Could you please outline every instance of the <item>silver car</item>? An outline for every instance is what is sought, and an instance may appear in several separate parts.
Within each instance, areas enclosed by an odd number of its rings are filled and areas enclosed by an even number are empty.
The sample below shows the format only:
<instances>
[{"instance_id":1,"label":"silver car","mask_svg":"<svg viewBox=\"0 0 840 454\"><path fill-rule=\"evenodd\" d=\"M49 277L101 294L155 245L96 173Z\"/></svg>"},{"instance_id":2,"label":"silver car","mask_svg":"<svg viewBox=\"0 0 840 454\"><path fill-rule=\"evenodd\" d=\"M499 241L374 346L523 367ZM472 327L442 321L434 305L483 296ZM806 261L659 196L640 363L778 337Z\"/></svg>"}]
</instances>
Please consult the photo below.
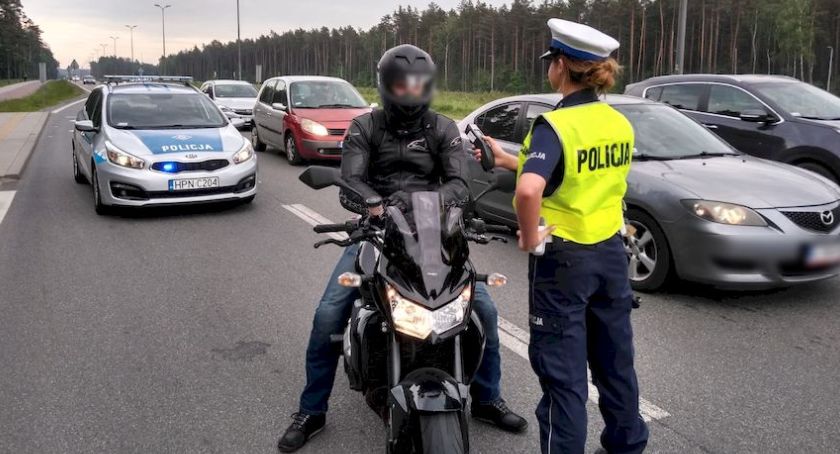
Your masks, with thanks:
<instances>
[{"instance_id":1,"label":"silver car","mask_svg":"<svg viewBox=\"0 0 840 454\"><path fill-rule=\"evenodd\" d=\"M73 174L77 183L92 183L94 207L100 215L113 206L136 207L155 205L186 204L226 201L251 202L257 192L257 159L250 143L235 129L240 120L228 120L215 104L189 84L190 78L173 78L122 76L106 76L106 83L94 89L77 117L72 143Z\"/></svg>"},{"instance_id":2,"label":"silver car","mask_svg":"<svg viewBox=\"0 0 840 454\"><path fill-rule=\"evenodd\" d=\"M245 81L229 80L211 80L202 84L200 90L216 103L229 119L239 118L244 121L243 127L251 127L253 124L253 110L257 100L257 90L253 85Z\"/></svg>"},{"instance_id":3,"label":"silver car","mask_svg":"<svg viewBox=\"0 0 840 454\"><path fill-rule=\"evenodd\" d=\"M638 251L630 256L630 277L636 290L656 290L673 277L735 289L768 288L828 278L837 275L840 262L840 189L829 180L799 168L740 154L701 125L670 106L629 96L609 96L605 99L628 118L637 133L634 160L628 179L627 216L636 231L631 243ZM560 100L560 94L518 96L497 100L479 108L460 122L462 132L469 123L476 124L484 133L497 139L508 153L517 154L532 122L538 115L553 109ZM481 217L512 226L516 225L511 193L495 190L480 200L477 209ZM473 193L484 190L493 178L473 162L470 182Z\"/></svg>"}]
</instances>

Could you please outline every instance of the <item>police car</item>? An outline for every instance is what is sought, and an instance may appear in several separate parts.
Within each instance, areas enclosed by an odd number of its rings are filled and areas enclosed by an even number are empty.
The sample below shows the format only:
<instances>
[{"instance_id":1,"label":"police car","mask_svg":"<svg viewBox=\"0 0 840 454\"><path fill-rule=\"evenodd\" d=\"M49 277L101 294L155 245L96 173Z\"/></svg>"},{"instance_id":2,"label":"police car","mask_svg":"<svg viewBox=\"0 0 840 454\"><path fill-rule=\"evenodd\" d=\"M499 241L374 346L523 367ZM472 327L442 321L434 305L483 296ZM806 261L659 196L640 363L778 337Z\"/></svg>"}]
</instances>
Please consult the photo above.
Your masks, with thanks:
<instances>
[{"instance_id":1,"label":"police car","mask_svg":"<svg viewBox=\"0 0 840 454\"><path fill-rule=\"evenodd\" d=\"M76 183L90 182L93 187L94 208L99 215L105 213L113 206L133 207L230 201L252 202L257 190L257 159L250 143L237 130L239 119L229 120L212 101L190 84L190 77L132 76L105 76L105 83L92 91L84 107L77 116L72 144L73 172Z\"/></svg>"}]
</instances>

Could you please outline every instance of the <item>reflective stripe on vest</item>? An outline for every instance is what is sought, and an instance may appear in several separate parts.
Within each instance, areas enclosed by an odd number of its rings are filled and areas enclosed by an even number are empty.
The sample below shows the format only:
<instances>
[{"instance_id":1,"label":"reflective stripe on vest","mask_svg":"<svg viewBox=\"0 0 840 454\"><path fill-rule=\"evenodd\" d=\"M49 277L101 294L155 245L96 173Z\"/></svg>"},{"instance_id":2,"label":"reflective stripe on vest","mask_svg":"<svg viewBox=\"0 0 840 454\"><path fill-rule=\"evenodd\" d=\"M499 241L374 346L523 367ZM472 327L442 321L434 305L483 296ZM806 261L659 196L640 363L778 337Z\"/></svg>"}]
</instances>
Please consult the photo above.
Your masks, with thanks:
<instances>
[{"instance_id":1,"label":"reflective stripe on vest","mask_svg":"<svg viewBox=\"0 0 840 454\"><path fill-rule=\"evenodd\" d=\"M552 195L543 198L540 212L547 225L556 225L553 235L580 244L595 244L608 239L621 230L623 222L622 200L627 188L626 180L630 167L634 145L634 135L632 127L625 117L606 103L594 102L566 108L561 108L541 115L545 122L551 126L560 139L563 149L565 171L561 185ZM524 163L529 159L540 159L539 155L530 152L532 129L525 140L519 156L518 178L521 174ZM539 150L534 153L550 153L554 150Z\"/></svg>"}]
</instances>

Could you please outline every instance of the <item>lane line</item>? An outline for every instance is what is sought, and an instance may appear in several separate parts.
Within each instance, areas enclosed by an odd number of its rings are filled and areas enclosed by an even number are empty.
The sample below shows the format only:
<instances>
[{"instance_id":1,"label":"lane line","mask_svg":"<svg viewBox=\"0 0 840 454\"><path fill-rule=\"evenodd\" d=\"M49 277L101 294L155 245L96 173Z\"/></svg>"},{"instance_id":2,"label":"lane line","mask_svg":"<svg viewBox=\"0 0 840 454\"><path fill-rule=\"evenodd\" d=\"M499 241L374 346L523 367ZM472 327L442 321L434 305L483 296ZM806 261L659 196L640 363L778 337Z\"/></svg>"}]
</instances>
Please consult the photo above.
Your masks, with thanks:
<instances>
[{"instance_id":1,"label":"lane line","mask_svg":"<svg viewBox=\"0 0 840 454\"><path fill-rule=\"evenodd\" d=\"M74 105L76 105L85 101L86 101L86 98L84 98L65 105L51 111L52 114L56 114Z\"/></svg>"},{"instance_id":2,"label":"lane line","mask_svg":"<svg viewBox=\"0 0 840 454\"><path fill-rule=\"evenodd\" d=\"M1 224L9 208L16 193L16 191L0 191L0 222Z\"/></svg>"},{"instance_id":3,"label":"lane line","mask_svg":"<svg viewBox=\"0 0 840 454\"><path fill-rule=\"evenodd\" d=\"M528 347L530 340L529 333L499 315L498 323L500 343L527 361L529 361ZM334 223L327 218L302 204L281 205L281 206L311 225ZM668 412L640 396L639 403L641 416L646 421L658 420L671 416ZM588 382L589 400L596 404L598 403L599 394L597 389L592 382L591 374L588 370ZM329 233L328 235L336 239L343 239L348 236L341 234Z\"/></svg>"}]
</instances>

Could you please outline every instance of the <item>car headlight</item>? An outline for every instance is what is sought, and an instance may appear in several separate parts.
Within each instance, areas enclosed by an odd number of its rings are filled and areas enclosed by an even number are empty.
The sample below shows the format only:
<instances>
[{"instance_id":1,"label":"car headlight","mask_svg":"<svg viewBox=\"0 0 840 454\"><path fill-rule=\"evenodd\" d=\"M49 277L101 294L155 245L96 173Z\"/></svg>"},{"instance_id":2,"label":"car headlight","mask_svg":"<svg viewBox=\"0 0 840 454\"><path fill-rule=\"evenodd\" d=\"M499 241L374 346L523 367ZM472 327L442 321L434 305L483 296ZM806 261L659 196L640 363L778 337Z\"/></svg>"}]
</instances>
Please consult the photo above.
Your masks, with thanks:
<instances>
[{"instance_id":1,"label":"car headlight","mask_svg":"<svg viewBox=\"0 0 840 454\"><path fill-rule=\"evenodd\" d=\"M713 222L730 225L755 226L768 226L763 217L753 210L746 207L730 203L706 201L702 200L684 200L683 203L693 214L703 219Z\"/></svg>"},{"instance_id":2,"label":"car headlight","mask_svg":"<svg viewBox=\"0 0 840 454\"><path fill-rule=\"evenodd\" d=\"M305 131L313 135L320 136L328 136L329 132L325 126L319 123L312 120L306 119L301 119L301 128Z\"/></svg>"},{"instance_id":3,"label":"car headlight","mask_svg":"<svg viewBox=\"0 0 840 454\"><path fill-rule=\"evenodd\" d=\"M225 106L219 106L220 110L223 112L231 112L234 110L229 107Z\"/></svg>"},{"instance_id":4,"label":"car headlight","mask_svg":"<svg viewBox=\"0 0 840 454\"><path fill-rule=\"evenodd\" d=\"M107 156L110 162L116 165L129 168L138 169L143 169L145 165L145 161L139 158L125 152L117 148L109 142L106 142L106 150Z\"/></svg>"},{"instance_id":5,"label":"car headlight","mask_svg":"<svg viewBox=\"0 0 840 454\"><path fill-rule=\"evenodd\" d=\"M232 159L235 164L240 164L247 161L254 155L254 151L252 146L249 141L244 141L244 144L240 150L234 154Z\"/></svg>"},{"instance_id":6,"label":"car headlight","mask_svg":"<svg viewBox=\"0 0 840 454\"><path fill-rule=\"evenodd\" d=\"M403 297L393 287L388 286L386 290L389 303L391 307L391 313L395 329L399 332L420 339L425 339L432 333L441 334L457 326L463 322L466 310L469 305L471 296L471 287L467 286L455 300L434 311L429 310Z\"/></svg>"}]
</instances>

